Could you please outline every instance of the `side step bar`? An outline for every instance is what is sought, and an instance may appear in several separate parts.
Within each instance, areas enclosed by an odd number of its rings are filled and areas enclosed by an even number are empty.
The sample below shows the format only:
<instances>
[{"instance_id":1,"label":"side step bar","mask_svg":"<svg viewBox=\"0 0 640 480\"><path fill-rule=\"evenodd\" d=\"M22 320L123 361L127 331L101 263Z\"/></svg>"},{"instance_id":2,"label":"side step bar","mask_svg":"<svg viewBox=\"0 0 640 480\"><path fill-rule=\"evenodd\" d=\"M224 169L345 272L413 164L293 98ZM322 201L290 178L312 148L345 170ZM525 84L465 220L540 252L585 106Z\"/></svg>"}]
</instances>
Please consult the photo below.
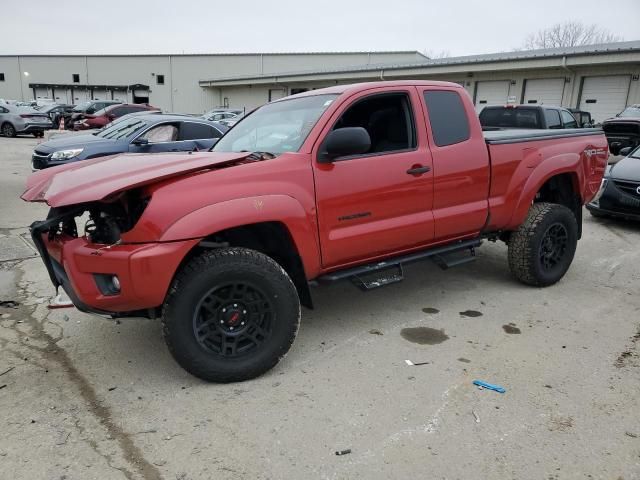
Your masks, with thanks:
<instances>
[{"instance_id":1,"label":"side step bar","mask_svg":"<svg viewBox=\"0 0 640 480\"><path fill-rule=\"evenodd\" d=\"M463 264L475 260L475 248L481 245L482 241L477 239L459 241L445 246L432 248L409 254L395 257L382 261L359 266L322 275L315 280L322 284L331 283L349 278L359 287L364 290L369 290L389 284L398 282L403 280L403 273L402 266L427 259L431 259L439 266L444 269ZM462 257L453 259L447 258L447 255L465 251L470 250L470 256ZM371 280L365 278L371 274L394 269L392 274L386 273Z\"/></svg>"}]
</instances>

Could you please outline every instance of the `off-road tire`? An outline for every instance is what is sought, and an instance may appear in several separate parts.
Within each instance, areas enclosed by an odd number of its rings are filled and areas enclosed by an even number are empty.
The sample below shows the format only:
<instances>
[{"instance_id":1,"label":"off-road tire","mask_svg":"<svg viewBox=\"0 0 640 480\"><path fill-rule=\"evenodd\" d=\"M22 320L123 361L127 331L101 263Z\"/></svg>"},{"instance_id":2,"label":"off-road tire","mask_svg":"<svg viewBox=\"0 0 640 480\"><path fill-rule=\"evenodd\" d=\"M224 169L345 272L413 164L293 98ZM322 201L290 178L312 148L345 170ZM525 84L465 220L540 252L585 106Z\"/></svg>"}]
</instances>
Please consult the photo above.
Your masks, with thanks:
<instances>
[{"instance_id":1,"label":"off-road tire","mask_svg":"<svg viewBox=\"0 0 640 480\"><path fill-rule=\"evenodd\" d=\"M15 127L10 123L6 122L0 127L0 131L4 137L16 137L17 132L16 131Z\"/></svg>"},{"instance_id":2,"label":"off-road tire","mask_svg":"<svg viewBox=\"0 0 640 480\"><path fill-rule=\"evenodd\" d=\"M573 259L577 245L578 233L578 226L574 214L566 206L545 202L532 204L525 222L515 231L511 235L508 248L508 259L510 271L517 279L526 284L541 287L552 285L561 279L569 268ZM566 234L566 244L553 267L545 267L542 258L545 238L553 228L557 230L559 229Z\"/></svg>"},{"instance_id":3,"label":"off-road tire","mask_svg":"<svg viewBox=\"0 0 640 480\"><path fill-rule=\"evenodd\" d=\"M274 260L260 252L243 248L222 248L208 251L192 259L179 271L173 282L163 308L163 334L171 354L182 367L195 376L207 381L223 383L242 381L257 377L275 366L289 350L297 334L301 317L300 303L295 286L286 271ZM225 356L210 349L198 339L196 332L203 300L231 282L240 284L244 282L264 293L265 301L270 302L271 333L263 339L263 343L252 346L253 350L238 356ZM207 312L217 323L223 307L219 306L215 314ZM227 336L232 334L226 329Z\"/></svg>"}]
</instances>

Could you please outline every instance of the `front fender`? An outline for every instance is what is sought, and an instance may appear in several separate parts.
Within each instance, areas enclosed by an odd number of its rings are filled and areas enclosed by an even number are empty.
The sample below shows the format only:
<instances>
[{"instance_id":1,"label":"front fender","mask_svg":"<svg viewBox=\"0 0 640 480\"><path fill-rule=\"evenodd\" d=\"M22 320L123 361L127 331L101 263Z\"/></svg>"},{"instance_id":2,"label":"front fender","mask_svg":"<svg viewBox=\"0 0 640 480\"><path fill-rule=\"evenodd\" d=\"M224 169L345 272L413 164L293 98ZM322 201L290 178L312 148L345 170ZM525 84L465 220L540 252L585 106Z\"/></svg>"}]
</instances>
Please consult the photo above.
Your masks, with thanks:
<instances>
[{"instance_id":1,"label":"front fender","mask_svg":"<svg viewBox=\"0 0 640 480\"><path fill-rule=\"evenodd\" d=\"M301 204L294 198L287 195L265 195L234 199L206 206L192 212L181 218L168 227L162 234L159 241L164 242L175 241L194 238L204 238L217 232L231 228L266 222L278 222L284 224L288 230L300 256L307 278L314 278L320 272L320 253L315 226L315 218L311 213L307 214Z\"/></svg>"}]
</instances>

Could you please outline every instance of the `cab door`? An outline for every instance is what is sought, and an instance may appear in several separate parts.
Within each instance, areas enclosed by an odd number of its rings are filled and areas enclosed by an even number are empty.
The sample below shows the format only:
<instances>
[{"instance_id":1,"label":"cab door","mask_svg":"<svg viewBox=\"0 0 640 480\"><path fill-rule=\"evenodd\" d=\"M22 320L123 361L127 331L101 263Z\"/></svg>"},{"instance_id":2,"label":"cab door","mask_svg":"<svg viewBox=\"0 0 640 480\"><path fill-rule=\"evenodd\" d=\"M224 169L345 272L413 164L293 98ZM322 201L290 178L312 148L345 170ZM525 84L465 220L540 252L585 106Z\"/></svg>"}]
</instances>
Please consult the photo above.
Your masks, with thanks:
<instances>
[{"instance_id":1,"label":"cab door","mask_svg":"<svg viewBox=\"0 0 640 480\"><path fill-rule=\"evenodd\" d=\"M488 204L490 181L490 170L489 155L479 121L469 121L476 116L472 103L466 92L462 88L443 87L418 87L420 99L424 109L431 154L433 159L434 188L433 193L433 213L435 224L435 240L439 241L477 235L488 221Z\"/></svg>"},{"instance_id":2,"label":"cab door","mask_svg":"<svg viewBox=\"0 0 640 480\"><path fill-rule=\"evenodd\" d=\"M431 155L427 146L424 121L415 87L406 87L391 92L374 89L350 97L334 112L313 149L313 163L316 191L317 214L323 267L330 268L417 247L431 242L434 236L434 226L432 210L433 190L433 172ZM346 127L364 127L372 140L368 153L337 158L330 163L318 163L323 140L330 131Z\"/></svg>"}]
</instances>

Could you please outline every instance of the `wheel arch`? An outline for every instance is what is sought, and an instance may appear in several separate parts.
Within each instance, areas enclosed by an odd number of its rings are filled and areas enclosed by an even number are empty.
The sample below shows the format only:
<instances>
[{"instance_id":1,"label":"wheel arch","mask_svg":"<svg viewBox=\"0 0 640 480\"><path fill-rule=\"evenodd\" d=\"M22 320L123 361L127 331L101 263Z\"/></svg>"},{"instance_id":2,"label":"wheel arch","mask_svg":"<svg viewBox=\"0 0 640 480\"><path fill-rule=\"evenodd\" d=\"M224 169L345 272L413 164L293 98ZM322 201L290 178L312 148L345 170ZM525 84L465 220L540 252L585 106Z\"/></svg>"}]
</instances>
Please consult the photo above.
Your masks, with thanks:
<instances>
[{"instance_id":1,"label":"wheel arch","mask_svg":"<svg viewBox=\"0 0 640 480\"><path fill-rule=\"evenodd\" d=\"M199 238L203 239L185 256L180 265L179 269L204 248L216 248L228 246L249 248L264 253L278 262L291 277L298 291L302 305L313 309L311 295L307 280L316 276L320 268L320 256L314 220L307 215L299 202L291 197L282 195L259 196L228 201L208 206L190 213L173 224L162 235L161 241L172 241L188 238Z\"/></svg>"}]
</instances>

